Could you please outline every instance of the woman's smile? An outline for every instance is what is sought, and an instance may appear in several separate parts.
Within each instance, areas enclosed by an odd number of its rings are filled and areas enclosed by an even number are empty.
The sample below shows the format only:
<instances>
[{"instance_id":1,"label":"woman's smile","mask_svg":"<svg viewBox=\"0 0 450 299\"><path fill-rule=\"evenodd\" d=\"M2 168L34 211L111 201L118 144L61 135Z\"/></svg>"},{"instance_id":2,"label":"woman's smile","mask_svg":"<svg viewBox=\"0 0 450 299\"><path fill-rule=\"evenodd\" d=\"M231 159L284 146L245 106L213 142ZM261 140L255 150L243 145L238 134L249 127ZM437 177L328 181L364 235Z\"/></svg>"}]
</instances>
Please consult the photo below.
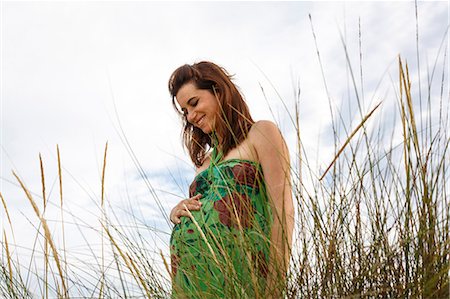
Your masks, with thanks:
<instances>
[{"instance_id":1,"label":"woman's smile","mask_svg":"<svg viewBox=\"0 0 450 299\"><path fill-rule=\"evenodd\" d=\"M185 115L187 121L193 125L201 129L204 133L208 134L211 133L215 125L215 120L219 110L216 97L210 90L197 88L195 84L191 82L185 84L181 87L176 95L176 98L181 109Z\"/></svg>"},{"instance_id":2,"label":"woman's smile","mask_svg":"<svg viewBox=\"0 0 450 299\"><path fill-rule=\"evenodd\" d=\"M201 126L203 122L204 118L205 120L205 115L201 117L197 122L197 126Z\"/></svg>"}]
</instances>

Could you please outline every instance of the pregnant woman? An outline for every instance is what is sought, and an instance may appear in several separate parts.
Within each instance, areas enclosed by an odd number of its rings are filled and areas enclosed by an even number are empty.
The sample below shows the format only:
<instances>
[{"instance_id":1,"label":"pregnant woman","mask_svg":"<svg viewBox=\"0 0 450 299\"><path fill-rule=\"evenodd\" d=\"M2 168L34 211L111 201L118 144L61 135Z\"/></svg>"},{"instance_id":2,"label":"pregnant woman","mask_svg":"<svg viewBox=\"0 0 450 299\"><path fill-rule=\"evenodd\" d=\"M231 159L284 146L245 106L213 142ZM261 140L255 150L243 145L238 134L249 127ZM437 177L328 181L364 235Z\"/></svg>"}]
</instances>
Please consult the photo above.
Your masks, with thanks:
<instances>
[{"instance_id":1,"label":"pregnant woman","mask_svg":"<svg viewBox=\"0 0 450 299\"><path fill-rule=\"evenodd\" d=\"M189 65L184 65L175 70L169 81L169 89L175 109L180 113L183 121L183 141L196 168L196 175L189 189L189 198L180 201L171 211L170 218L175 225L170 240L173 298L279 298L283 296L290 255L294 217L290 178L290 166L288 149L277 126L269 121L253 121L246 103L227 71L214 63L205 61Z\"/></svg>"}]
</instances>

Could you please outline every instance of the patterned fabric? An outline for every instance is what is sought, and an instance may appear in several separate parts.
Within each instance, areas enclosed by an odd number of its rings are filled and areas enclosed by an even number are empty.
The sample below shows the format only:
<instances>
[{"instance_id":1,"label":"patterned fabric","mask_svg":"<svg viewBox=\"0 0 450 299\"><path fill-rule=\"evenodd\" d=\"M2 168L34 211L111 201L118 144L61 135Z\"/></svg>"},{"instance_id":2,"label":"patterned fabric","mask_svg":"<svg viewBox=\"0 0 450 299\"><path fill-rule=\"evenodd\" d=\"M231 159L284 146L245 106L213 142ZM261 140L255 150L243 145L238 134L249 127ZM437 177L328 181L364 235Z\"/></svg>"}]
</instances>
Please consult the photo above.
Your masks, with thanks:
<instances>
[{"instance_id":1,"label":"patterned fabric","mask_svg":"<svg viewBox=\"0 0 450 299\"><path fill-rule=\"evenodd\" d=\"M190 186L189 191L190 197L202 193L202 206L200 211L191 211L194 219L182 217L182 222L173 228L170 243L173 291L172 298L255 298L256 293L263 294L268 267L270 230L272 222L272 216L269 204L261 167L257 162L239 159L233 159L217 162L217 155L213 153L212 160L209 168L198 174Z\"/></svg>"}]
</instances>

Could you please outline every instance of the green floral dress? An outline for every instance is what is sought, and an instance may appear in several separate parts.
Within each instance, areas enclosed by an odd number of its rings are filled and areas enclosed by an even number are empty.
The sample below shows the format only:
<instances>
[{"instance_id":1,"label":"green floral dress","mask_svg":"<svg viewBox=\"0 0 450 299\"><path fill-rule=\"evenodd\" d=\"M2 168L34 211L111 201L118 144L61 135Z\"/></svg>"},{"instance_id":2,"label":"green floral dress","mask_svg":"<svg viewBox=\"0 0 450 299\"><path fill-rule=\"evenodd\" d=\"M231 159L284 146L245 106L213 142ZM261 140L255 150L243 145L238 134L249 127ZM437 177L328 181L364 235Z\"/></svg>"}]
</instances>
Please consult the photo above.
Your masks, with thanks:
<instances>
[{"instance_id":1,"label":"green floral dress","mask_svg":"<svg viewBox=\"0 0 450 299\"><path fill-rule=\"evenodd\" d=\"M200 211L192 211L193 220L187 217L181 217L182 221L173 228L170 243L172 275L172 298L254 298L257 294L262 294L265 287L268 268L270 229L273 221L261 167L257 162L239 159L232 159L220 161L221 157L213 151L210 166L196 176L189 189L190 198L200 192L202 205Z\"/></svg>"}]
</instances>

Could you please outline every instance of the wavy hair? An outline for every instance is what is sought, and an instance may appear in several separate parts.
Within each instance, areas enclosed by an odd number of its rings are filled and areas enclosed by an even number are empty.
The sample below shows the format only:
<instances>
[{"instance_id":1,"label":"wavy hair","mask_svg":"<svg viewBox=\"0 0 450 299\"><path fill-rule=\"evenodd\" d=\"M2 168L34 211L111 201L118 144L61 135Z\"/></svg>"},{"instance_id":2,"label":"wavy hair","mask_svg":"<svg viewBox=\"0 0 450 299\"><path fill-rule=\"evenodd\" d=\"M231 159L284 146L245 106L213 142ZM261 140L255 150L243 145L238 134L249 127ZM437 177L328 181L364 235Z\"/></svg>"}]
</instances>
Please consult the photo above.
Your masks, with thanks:
<instances>
[{"instance_id":1,"label":"wavy hair","mask_svg":"<svg viewBox=\"0 0 450 299\"><path fill-rule=\"evenodd\" d=\"M202 165L207 150L213 146L213 133L220 137L221 142L219 146L224 156L244 140L254 122L251 116L247 105L237 86L232 81L232 76L222 67L208 61L202 61L191 65L186 64L176 69L171 75L168 83L169 91L172 97L172 103L174 108L182 118L183 124L182 139L185 147L187 148L192 161L198 167ZM218 100L220 112L219 120L211 134L207 134L187 121L187 117L183 113L178 110L176 103L176 96L181 87L188 83L192 83L199 89L208 90L215 95Z\"/></svg>"}]
</instances>

